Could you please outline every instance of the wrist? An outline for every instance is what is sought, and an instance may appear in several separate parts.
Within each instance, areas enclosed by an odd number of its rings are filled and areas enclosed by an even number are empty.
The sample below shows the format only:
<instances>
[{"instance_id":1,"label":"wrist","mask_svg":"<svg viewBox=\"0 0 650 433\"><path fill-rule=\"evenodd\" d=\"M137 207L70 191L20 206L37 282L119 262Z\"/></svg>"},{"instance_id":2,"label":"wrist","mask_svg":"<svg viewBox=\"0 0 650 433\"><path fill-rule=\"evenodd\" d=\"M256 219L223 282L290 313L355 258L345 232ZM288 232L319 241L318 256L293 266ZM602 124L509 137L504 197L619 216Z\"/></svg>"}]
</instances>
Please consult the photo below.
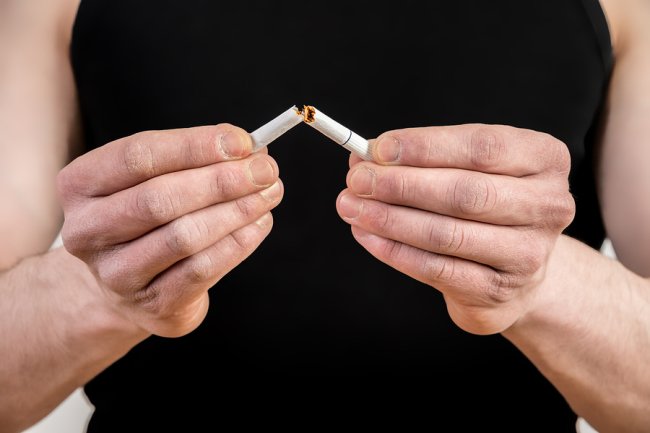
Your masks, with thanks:
<instances>
[{"instance_id":1,"label":"wrist","mask_svg":"<svg viewBox=\"0 0 650 433\"><path fill-rule=\"evenodd\" d=\"M503 334L508 338L534 329L564 322L574 322L575 314L580 311L583 296L582 289L587 288L581 274L582 268L580 264L585 259L580 257L588 248L594 255L599 253L569 237L562 235L558 239L550 255L544 278L540 284L531 292L526 310Z\"/></svg>"},{"instance_id":2,"label":"wrist","mask_svg":"<svg viewBox=\"0 0 650 433\"><path fill-rule=\"evenodd\" d=\"M73 353L80 350L93 354L92 358L113 358L116 353L125 352L149 336L149 335L120 312L117 306L117 299L100 287L97 281L85 263L70 254L63 248L57 248L40 257L35 258L36 262L30 265L34 268L33 275L38 275L34 288L41 290L56 291L53 300L58 304L51 320L64 321L63 326L55 327L60 331L58 337ZM44 299L51 298L45 295Z\"/></svg>"}]
</instances>

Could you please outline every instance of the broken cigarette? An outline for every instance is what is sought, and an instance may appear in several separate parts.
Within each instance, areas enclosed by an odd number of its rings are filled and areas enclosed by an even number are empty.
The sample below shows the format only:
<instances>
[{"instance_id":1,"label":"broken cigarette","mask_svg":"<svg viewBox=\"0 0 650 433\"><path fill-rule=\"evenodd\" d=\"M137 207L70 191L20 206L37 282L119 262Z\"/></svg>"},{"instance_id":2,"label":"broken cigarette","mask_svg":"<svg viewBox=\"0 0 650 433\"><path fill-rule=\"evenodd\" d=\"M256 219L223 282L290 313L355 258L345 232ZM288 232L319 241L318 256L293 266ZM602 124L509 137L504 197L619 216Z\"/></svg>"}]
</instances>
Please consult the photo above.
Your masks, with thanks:
<instances>
[{"instance_id":1,"label":"broken cigarette","mask_svg":"<svg viewBox=\"0 0 650 433\"><path fill-rule=\"evenodd\" d=\"M303 116L300 110L295 105L278 116L254 131L250 134L253 142L253 152L258 151L303 121Z\"/></svg>"},{"instance_id":2,"label":"broken cigarette","mask_svg":"<svg viewBox=\"0 0 650 433\"><path fill-rule=\"evenodd\" d=\"M303 121L346 149L354 153L365 160L372 160L372 155L369 142L348 128L340 124L312 106L304 105L302 109L293 106L278 116L254 131L250 134L253 142L253 151L258 151Z\"/></svg>"},{"instance_id":3,"label":"broken cigarette","mask_svg":"<svg viewBox=\"0 0 650 433\"><path fill-rule=\"evenodd\" d=\"M372 160L372 153L370 147L369 142L351 130L332 119L321 111L318 111L315 107L305 105L299 112L302 114L304 122L348 150L354 153L366 161Z\"/></svg>"}]
</instances>

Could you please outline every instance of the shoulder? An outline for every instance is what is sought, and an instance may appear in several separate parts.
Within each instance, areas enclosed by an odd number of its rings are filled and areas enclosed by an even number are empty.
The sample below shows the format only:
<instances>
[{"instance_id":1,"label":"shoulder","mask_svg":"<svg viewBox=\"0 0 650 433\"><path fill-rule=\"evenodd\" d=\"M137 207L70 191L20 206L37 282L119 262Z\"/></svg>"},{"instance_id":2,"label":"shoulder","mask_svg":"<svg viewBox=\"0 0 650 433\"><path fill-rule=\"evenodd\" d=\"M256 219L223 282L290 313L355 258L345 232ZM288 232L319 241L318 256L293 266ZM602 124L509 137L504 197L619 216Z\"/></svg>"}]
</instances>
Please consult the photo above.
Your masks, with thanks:
<instances>
[{"instance_id":1,"label":"shoulder","mask_svg":"<svg viewBox=\"0 0 650 433\"><path fill-rule=\"evenodd\" d=\"M641 46L647 47L650 42L650 0L599 0L607 19L611 35L614 54L617 58Z\"/></svg>"},{"instance_id":2,"label":"shoulder","mask_svg":"<svg viewBox=\"0 0 650 433\"><path fill-rule=\"evenodd\" d=\"M0 0L0 34L11 34L14 38L22 34L46 33L57 40L69 41L73 22L81 0Z\"/></svg>"}]
</instances>

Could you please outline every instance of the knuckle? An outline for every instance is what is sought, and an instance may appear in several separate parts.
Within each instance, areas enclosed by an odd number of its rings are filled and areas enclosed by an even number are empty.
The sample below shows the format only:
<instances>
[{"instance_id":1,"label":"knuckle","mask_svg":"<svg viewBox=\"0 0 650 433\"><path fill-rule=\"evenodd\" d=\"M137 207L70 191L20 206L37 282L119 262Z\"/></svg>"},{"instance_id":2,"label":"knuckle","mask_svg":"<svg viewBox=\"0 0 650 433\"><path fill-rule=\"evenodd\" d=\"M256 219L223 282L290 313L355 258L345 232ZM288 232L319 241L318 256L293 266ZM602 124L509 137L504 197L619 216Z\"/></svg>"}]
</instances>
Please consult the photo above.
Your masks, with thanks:
<instances>
[{"instance_id":1,"label":"knuckle","mask_svg":"<svg viewBox=\"0 0 650 433\"><path fill-rule=\"evenodd\" d=\"M210 185L212 195L218 197L229 197L234 196L242 182L240 176L233 170L223 168L227 164L220 164L218 174L213 179Z\"/></svg>"},{"instance_id":2,"label":"knuckle","mask_svg":"<svg viewBox=\"0 0 650 433\"><path fill-rule=\"evenodd\" d=\"M510 253L507 258L509 264L500 266L501 274L502 278L517 278L528 279L545 266L549 252L547 238L546 236L541 237L538 229L531 228L520 231L518 242L510 249Z\"/></svg>"},{"instance_id":3,"label":"knuckle","mask_svg":"<svg viewBox=\"0 0 650 433\"><path fill-rule=\"evenodd\" d=\"M152 221L156 223L163 223L172 219L175 213L174 205L169 195L160 189L149 187L138 191L135 200L136 214L145 221Z\"/></svg>"},{"instance_id":4,"label":"knuckle","mask_svg":"<svg viewBox=\"0 0 650 433\"><path fill-rule=\"evenodd\" d=\"M466 245L465 230L455 221L451 221L444 224L434 223L430 223L426 229L425 235L428 240L429 245L431 245L439 251L447 253L456 253L462 249Z\"/></svg>"},{"instance_id":5,"label":"knuckle","mask_svg":"<svg viewBox=\"0 0 650 433\"><path fill-rule=\"evenodd\" d=\"M487 171L500 163L505 150L505 142L502 135L493 128L486 126L481 126L473 132L470 138L469 153L471 165L481 171Z\"/></svg>"},{"instance_id":6,"label":"knuckle","mask_svg":"<svg viewBox=\"0 0 650 433\"><path fill-rule=\"evenodd\" d=\"M113 254L104 254L95 262L95 272L98 279L107 287L112 291L121 295L138 292L141 288L143 284L137 273L125 258L123 259Z\"/></svg>"},{"instance_id":7,"label":"knuckle","mask_svg":"<svg viewBox=\"0 0 650 433\"><path fill-rule=\"evenodd\" d=\"M87 237L84 229L74 224L67 222L62 226L61 235L65 249L73 255L78 257L83 255L87 250Z\"/></svg>"},{"instance_id":8,"label":"knuckle","mask_svg":"<svg viewBox=\"0 0 650 433\"><path fill-rule=\"evenodd\" d=\"M184 216L173 221L169 226L167 230L165 242L168 249L174 254L178 256L187 256L194 252L196 241L201 238L204 233L204 231L194 219L188 216Z\"/></svg>"},{"instance_id":9,"label":"knuckle","mask_svg":"<svg viewBox=\"0 0 650 433\"><path fill-rule=\"evenodd\" d=\"M186 263L184 275L185 276L185 280L192 284L200 284L209 281L215 273L216 267L210 255L206 253L198 254L194 256Z\"/></svg>"},{"instance_id":10,"label":"knuckle","mask_svg":"<svg viewBox=\"0 0 650 433\"><path fill-rule=\"evenodd\" d=\"M398 261L402 255L403 249L405 245L403 243L391 240L386 240L382 246L382 256L387 258L390 261Z\"/></svg>"},{"instance_id":11,"label":"knuckle","mask_svg":"<svg viewBox=\"0 0 650 433\"><path fill-rule=\"evenodd\" d=\"M140 309L141 309L149 315L158 318L158 319L167 317L171 315L169 304L168 300L163 291L154 284L133 293L133 299Z\"/></svg>"},{"instance_id":12,"label":"knuckle","mask_svg":"<svg viewBox=\"0 0 650 433\"><path fill-rule=\"evenodd\" d=\"M531 245L529 244L524 254L519 258L519 265L520 273L523 275L529 276L534 274L545 265L547 255L546 250L540 245Z\"/></svg>"},{"instance_id":13,"label":"knuckle","mask_svg":"<svg viewBox=\"0 0 650 433\"><path fill-rule=\"evenodd\" d=\"M573 220L575 216L576 208L574 197L569 192L565 192L567 193L562 194L561 198L558 202L558 205L554 213L562 229L566 228Z\"/></svg>"},{"instance_id":14,"label":"knuckle","mask_svg":"<svg viewBox=\"0 0 650 433\"><path fill-rule=\"evenodd\" d=\"M255 198L252 196L247 196L236 200L235 203L237 210L244 220L248 221L254 218L259 213Z\"/></svg>"},{"instance_id":15,"label":"knuckle","mask_svg":"<svg viewBox=\"0 0 650 433\"><path fill-rule=\"evenodd\" d=\"M543 148L548 150L551 155L549 159L550 167L556 172L569 175L568 174L571 168L571 156L568 147L561 141L549 134L543 133L541 136L541 145Z\"/></svg>"},{"instance_id":16,"label":"knuckle","mask_svg":"<svg viewBox=\"0 0 650 433\"><path fill-rule=\"evenodd\" d=\"M370 201L366 201L362 206L362 214L372 229L380 232L381 233L386 233L391 232L394 224L394 221L387 207L378 203Z\"/></svg>"},{"instance_id":17,"label":"knuckle","mask_svg":"<svg viewBox=\"0 0 650 433\"><path fill-rule=\"evenodd\" d=\"M483 295L487 302L491 304L503 304L509 302L515 297L517 284L516 283L516 279L512 274L495 271L490 279L484 287L483 285Z\"/></svg>"},{"instance_id":18,"label":"knuckle","mask_svg":"<svg viewBox=\"0 0 650 433\"><path fill-rule=\"evenodd\" d=\"M151 178L155 173L155 166L153 153L151 147L143 139L144 137L142 133L133 135L130 140L125 144L122 157L124 166L127 173L132 176L140 178ZM148 134L154 134L152 131Z\"/></svg>"},{"instance_id":19,"label":"knuckle","mask_svg":"<svg viewBox=\"0 0 650 433\"><path fill-rule=\"evenodd\" d=\"M401 172L396 175L392 176L385 176L386 184L388 191L389 196L395 197L402 202L409 202L413 199L414 193L412 183L409 178L405 173Z\"/></svg>"},{"instance_id":20,"label":"knuckle","mask_svg":"<svg viewBox=\"0 0 650 433\"><path fill-rule=\"evenodd\" d=\"M183 157L189 167L200 167L206 164L206 161L214 161L217 147L212 144L213 139L210 136L208 140L197 139L196 135L186 135L184 134L176 138L183 152Z\"/></svg>"},{"instance_id":21,"label":"knuckle","mask_svg":"<svg viewBox=\"0 0 650 433\"><path fill-rule=\"evenodd\" d=\"M451 200L453 208L462 214L477 215L483 214L492 210L496 204L497 200L497 192L496 188L489 178L483 175L463 175L453 185L451 193Z\"/></svg>"},{"instance_id":22,"label":"knuckle","mask_svg":"<svg viewBox=\"0 0 650 433\"><path fill-rule=\"evenodd\" d=\"M96 230L92 228L93 223L91 219L78 216L68 216L61 230L61 235L64 246L68 252L77 257L81 258L85 258L92 252L101 249L102 245L102 241L99 236L94 236L93 233Z\"/></svg>"},{"instance_id":23,"label":"knuckle","mask_svg":"<svg viewBox=\"0 0 650 433\"><path fill-rule=\"evenodd\" d=\"M76 189L76 183L74 170L73 170L68 166L60 171L57 175L56 179L56 183L57 191L61 199L64 206L70 201L70 198L74 196Z\"/></svg>"},{"instance_id":24,"label":"knuckle","mask_svg":"<svg viewBox=\"0 0 650 433\"><path fill-rule=\"evenodd\" d=\"M555 230L562 230L568 226L572 221L575 215L576 207L574 197L567 191L557 195L549 195L547 199L540 205L537 218L541 222L540 226Z\"/></svg>"},{"instance_id":25,"label":"knuckle","mask_svg":"<svg viewBox=\"0 0 650 433\"><path fill-rule=\"evenodd\" d=\"M440 255L426 254L422 266L422 274L428 277L426 278L431 281L453 281L456 274L456 260L452 257Z\"/></svg>"}]
</instances>

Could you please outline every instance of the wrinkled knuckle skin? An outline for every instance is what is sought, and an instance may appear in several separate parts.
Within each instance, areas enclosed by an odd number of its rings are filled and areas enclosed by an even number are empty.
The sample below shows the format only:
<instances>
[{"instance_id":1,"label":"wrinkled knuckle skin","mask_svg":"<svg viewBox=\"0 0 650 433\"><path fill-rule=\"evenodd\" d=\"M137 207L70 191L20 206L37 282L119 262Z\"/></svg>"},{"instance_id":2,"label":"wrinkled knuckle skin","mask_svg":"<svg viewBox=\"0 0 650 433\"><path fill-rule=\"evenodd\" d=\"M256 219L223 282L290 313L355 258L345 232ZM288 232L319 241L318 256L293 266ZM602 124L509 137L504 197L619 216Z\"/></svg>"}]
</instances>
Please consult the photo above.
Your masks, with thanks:
<instances>
[{"instance_id":1,"label":"wrinkled knuckle skin","mask_svg":"<svg viewBox=\"0 0 650 433\"><path fill-rule=\"evenodd\" d=\"M573 220L575 216L576 208L575 201L573 197L570 193L567 192L562 195L562 199L558 203L558 207L555 211L555 215L558 221L559 226L562 230L568 226Z\"/></svg>"},{"instance_id":2,"label":"wrinkled knuckle skin","mask_svg":"<svg viewBox=\"0 0 650 433\"><path fill-rule=\"evenodd\" d=\"M73 169L68 166L60 171L57 175L56 180L56 185L58 194L61 199L62 204L65 210L66 206L74 195L77 189L75 179L75 174Z\"/></svg>"},{"instance_id":3,"label":"wrinkled knuckle skin","mask_svg":"<svg viewBox=\"0 0 650 433\"><path fill-rule=\"evenodd\" d=\"M155 168L153 152L150 146L144 142L146 136L139 132L131 137L124 147L123 152L123 162L126 172L130 175L137 178L151 178L155 173Z\"/></svg>"},{"instance_id":4,"label":"wrinkled knuckle skin","mask_svg":"<svg viewBox=\"0 0 650 433\"><path fill-rule=\"evenodd\" d=\"M378 183L378 188L385 184L389 197L395 197L403 203L406 202L410 202L414 196L412 184L406 174L400 173L390 176L383 176L382 178L385 182Z\"/></svg>"},{"instance_id":5,"label":"wrinkled knuckle skin","mask_svg":"<svg viewBox=\"0 0 650 433\"><path fill-rule=\"evenodd\" d=\"M142 220L160 224L164 223L172 219L175 213L174 207L171 198L161 190L152 188L147 188L138 192L136 198L136 213Z\"/></svg>"},{"instance_id":6,"label":"wrinkled knuckle skin","mask_svg":"<svg viewBox=\"0 0 650 433\"><path fill-rule=\"evenodd\" d=\"M517 289L516 286L516 278L510 274L499 272L494 272L493 276L483 288L483 296L489 304L503 304L509 302L515 297Z\"/></svg>"},{"instance_id":7,"label":"wrinkled knuckle skin","mask_svg":"<svg viewBox=\"0 0 650 433\"><path fill-rule=\"evenodd\" d=\"M422 266L422 274L426 276L427 280L434 284L437 282L448 282L453 281L456 275L456 261L452 257L431 255L426 258Z\"/></svg>"},{"instance_id":8,"label":"wrinkled knuckle skin","mask_svg":"<svg viewBox=\"0 0 650 433\"><path fill-rule=\"evenodd\" d=\"M490 211L495 207L497 191L494 185L486 176L478 175L464 175L455 182L452 192L452 207L462 214L475 215L480 215Z\"/></svg>"},{"instance_id":9,"label":"wrinkled knuckle skin","mask_svg":"<svg viewBox=\"0 0 650 433\"><path fill-rule=\"evenodd\" d=\"M542 134L542 146L550 152L550 165L553 170L561 174L568 175L571 168L571 156L567 145L549 134Z\"/></svg>"},{"instance_id":10,"label":"wrinkled knuckle skin","mask_svg":"<svg viewBox=\"0 0 650 433\"><path fill-rule=\"evenodd\" d=\"M95 274L97 278L105 286L111 290L122 295L139 292L143 284L138 277L136 273L121 261L112 260L108 257L97 261L95 265Z\"/></svg>"},{"instance_id":11,"label":"wrinkled knuckle skin","mask_svg":"<svg viewBox=\"0 0 650 433\"><path fill-rule=\"evenodd\" d=\"M184 274L185 280L192 284L199 284L208 282L212 279L216 272L215 265L208 254L200 254L192 257L192 260L188 261L186 265Z\"/></svg>"},{"instance_id":12,"label":"wrinkled knuckle skin","mask_svg":"<svg viewBox=\"0 0 650 433\"><path fill-rule=\"evenodd\" d=\"M235 202L237 210L243 219L247 221L251 221L257 217L262 215L258 208L257 204L253 196L248 196L236 200Z\"/></svg>"},{"instance_id":13,"label":"wrinkled knuckle skin","mask_svg":"<svg viewBox=\"0 0 650 433\"><path fill-rule=\"evenodd\" d=\"M575 201L572 195L567 191L554 196L547 199L539 206L536 218L537 218L539 227L545 228L554 232L560 232L566 228L573 220L575 216Z\"/></svg>"},{"instance_id":14,"label":"wrinkled knuckle skin","mask_svg":"<svg viewBox=\"0 0 650 433\"><path fill-rule=\"evenodd\" d=\"M525 252L519 261L519 267L522 275L531 276L539 271L545 264L548 255L546 249L541 245L535 245L529 244Z\"/></svg>"},{"instance_id":15,"label":"wrinkled knuckle skin","mask_svg":"<svg viewBox=\"0 0 650 433\"><path fill-rule=\"evenodd\" d=\"M169 301L162 290L153 285L134 292L133 299L135 305L147 314L158 319L164 319L169 317L174 314L170 310Z\"/></svg>"},{"instance_id":16,"label":"wrinkled knuckle skin","mask_svg":"<svg viewBox=\"0 0 650 433\"><path fill-rule=\"evenodd\" d=\"M237 173L230 169L220 167L220 170L217 175L212 181L210 186L212 195L215 197L230 197L234 196L242 182L241 178L239 177ZM225 167L225 164L221 165Z\"/></svg>"},{"instance_id":17,"label":"wrinkled knuckle skin","mask_svg":"<svg viewBox=\"0 0 650 433\"><path fill-rule=\"evenodd\" d=\"M429 244L431 245L439 251L446 253L456 253L464 247L465 243L465 235L464 231L457 222L452 221L446 224L431 224L428 230L428 236Z\"/></svg>"},{"instance_id":18,"label":"wrinkled knuckle skin","mask_svg":"<svg viewBox=\"0 0 650 433\"><path fill-rule=\"evenodd\" d=\"M390 240L386 240L382 247L382 256L386 258L386 259L390 261L394 261L398 260L401 255L404 244L399 242Z\"/></svg>"},{"instance_id":19,"label":"wrinkled knuckle skin","mask_svg":"<svg viewBox=\"0 0 650 433\"><path fill-rule=\"evenodd\" d=\"M191 254L195 248L195 242L201 238L202 232L196 223L188 216L184 216L171 222L168 227L167 230L165 242L168 249L175 255L181 257L185 257Z\"/></svg>"},{"instance_id":20,"label":"wrinkled knuckle skin","mask_svg":"<svg viewBox=\"0 0 650 433\"><path fill-rule=\"evenodd\" d=\"M75 224L73 219L69 218L64 224L61 231L61 236L65 248L71 255L84 259L93 248L92 243L90 241L88 232L84 225Z\"/></svg>"},{"instance_id":21,"label":"wrinkled knuckle skin","mask_svg":"<svg viewBox=\"0 0 650 433\"><path fill-rule=\"evenodd\" d=\"M472 133L470 141L470 159L472 166L481 171L488 171L499 165L505 150L505 143L501 134L493 128L486 126L481 126Z\"/></svg>"},{"instance_id":22,"label":"wrinkled knuckle skin","mask_svg":"<svg viewBox=\"0 0 650 433\"><path fill-rule=\"evenodd\" d=\"M365 203L362 207L361 215L371 229L372 230L379 233L390 233L393 228L393 221L390 216L388 209L384 206L374 202L370 201Z\"/></svg>"},{"instance_id":23,"label":"wrinkled knuckle skin","mask_svg":"<svg viewBox=\"0 0 650 433\"><path fill-rule=\"evenodd\" d=\"M75 256L80 258L84 256L87 249L84 240L84 235L80 231L69 228L69 226L65 225L62 229L61 233L63 244L66 250L71 254Z\"/></svg>"}]
</instances>

